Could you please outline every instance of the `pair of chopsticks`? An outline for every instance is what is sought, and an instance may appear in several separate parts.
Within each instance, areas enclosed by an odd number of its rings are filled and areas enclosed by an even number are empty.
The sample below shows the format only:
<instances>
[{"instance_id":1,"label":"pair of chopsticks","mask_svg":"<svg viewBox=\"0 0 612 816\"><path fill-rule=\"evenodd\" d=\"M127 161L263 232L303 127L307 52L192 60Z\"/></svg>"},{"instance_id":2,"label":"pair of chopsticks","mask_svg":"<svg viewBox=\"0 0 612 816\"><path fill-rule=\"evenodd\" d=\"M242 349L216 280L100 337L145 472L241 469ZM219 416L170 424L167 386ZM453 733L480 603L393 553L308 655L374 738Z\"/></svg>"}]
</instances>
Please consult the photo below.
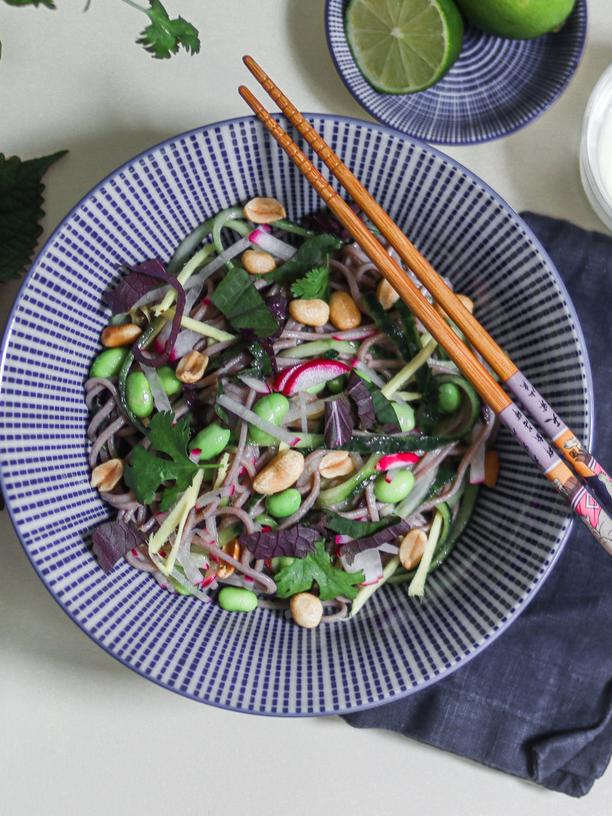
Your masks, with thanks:
<instances>
[{"instance_id":1,"label":"pair of chopsticks","mask_svg":"<svg viewBox=\"0 0 612 816\"><path fill-rule=\"evenodd\" d=\"M246 55L243 62L287 118L292 123L423 285L510 390L518 399L551 441L538 431L517 405L415 285L369 229L312 164L283 128L274 119L247 87L239 86L240 95L378 269L475 388L483 399L507 427L607 552L612 553L612 479L487 332L335 153L252 58ZM575 473L560 458L554 447L574 466ZM576 474L588 485L587 489Z\"/></svg>"}]
</instances>

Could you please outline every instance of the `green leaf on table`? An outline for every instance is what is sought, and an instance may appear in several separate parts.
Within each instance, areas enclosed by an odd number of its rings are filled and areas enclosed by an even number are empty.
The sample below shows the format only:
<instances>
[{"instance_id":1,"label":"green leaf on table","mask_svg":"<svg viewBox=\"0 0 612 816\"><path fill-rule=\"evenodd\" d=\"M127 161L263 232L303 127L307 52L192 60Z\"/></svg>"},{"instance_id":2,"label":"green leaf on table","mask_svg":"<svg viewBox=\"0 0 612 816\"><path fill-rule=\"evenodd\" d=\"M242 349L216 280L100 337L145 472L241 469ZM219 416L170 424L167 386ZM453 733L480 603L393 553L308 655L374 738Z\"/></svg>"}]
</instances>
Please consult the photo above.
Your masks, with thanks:
<instances>
[{"instance_id":1,"label":"green leaf on table","mask_svg":"<svg viewBox=\"0 0 612 816\"><path fill-rule=\"evenodd\" d=\"M49 167L68 151L60 151L49 156L23 161L17 156L7 158L0 152L0 282L19 276L31 261L38 240L43 230L39 222L45 214L42 208L44 187L40 179Z\"/></svg>"},{"instance_id":2,"label":"green leaf on table","mask_svg":"<svg viewBox=\"0 0 612 816\"><path fill-rule=\"evenodd\" d=\"M150 7L146 12L151 22L141 33L137 41L149 53L156 59L166 59L177 53L181 47L190 54L197 54L200 49L200 43L198 31L192 24L181 17L171 18L160 0L149 0Z\"/></svg>"},{"instance_id":3,"label":"green leaf on table","mask_svg":"<svg viewBox=\"0 0 612 816\"><path fill-rule=\"evenodd\" d=\"M332 235L324 233L310 237L305 239L292 258L264 277L281 284L289 285L315 268L322 267L327 268L329 256L343 245L341 241Z\"/></svg>"},{"instance_id":4,"label":"green leaf on table","mask_svg":"<svg viewBox=\"0 0 612 816\"><path fill-rule=\"evenodd\" d=\"M268 337L278 331L279 327L278 322L253 284L247 272L241 268L235 267L228 271L222 280L217 286L211 298L213 304L226 318L236 330L252 330L257 337Z\"/></svg>"},{"instance_id":5,"label":"green leaf on table","mask_svg":"<svg viewBox=\"0 0 612 816\"><path fill-rule=\"evenodd\" d=\"M47 8L51 9L55 9L56 7L53 0L4 0L8 5L17 6L22 6L33 5L36 7L42 5Z\"/></svg>"},{"instance_id":6,"label":"green leaf on table","mask_svg":"<svg viewBox=\"0 0 612 816\"><path fill-rule=\"evenodd\" d=\"M312 269L303 277L295 281L291 286L291 293L295 298L310 299L327 299L329 287L329 271L327 266L320 266Z\"/></svg>"},{"instance_id":7,"label":"green leaf on table","mask_svg":"<svg viewBox=\"0 0 612 816\"><path fill-rule=\"evenodd\" d=\"M334 567L330 556L324 546L324 542L320 540L315 544L315 551L300 559L296 559L289 565L280 569L275 576L278 597L285 598L310 589L315 582L319 588L319 596L322 601L331 600L338 596L342 596L351 600L357 596L357 585L364 581L364 575L362 571L347 573L342 569Z\"/></svg>"}]
</instances>

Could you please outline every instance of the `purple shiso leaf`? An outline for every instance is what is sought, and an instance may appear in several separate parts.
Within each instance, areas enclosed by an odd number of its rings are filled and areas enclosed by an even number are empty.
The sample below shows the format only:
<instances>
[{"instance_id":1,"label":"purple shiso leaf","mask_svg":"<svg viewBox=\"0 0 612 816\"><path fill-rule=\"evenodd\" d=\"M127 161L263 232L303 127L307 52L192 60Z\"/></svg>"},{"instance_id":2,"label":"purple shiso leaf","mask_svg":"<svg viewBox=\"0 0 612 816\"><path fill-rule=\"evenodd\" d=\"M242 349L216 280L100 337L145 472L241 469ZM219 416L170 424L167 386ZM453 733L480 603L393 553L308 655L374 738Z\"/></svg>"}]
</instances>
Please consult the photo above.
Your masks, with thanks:
<instances>
[{"instance_id":1,"label":"purple shiso leaf","mask_svg":"<svg viewBox=\"0 0 612 816\"><path fill-rule=\"evenodd\" d=\"M94 530L92 537L93 550L102 569L108 574L115 565L128 551L145 543L146 537L141 533L122 521L110 521L102 524Z\"/></svg>"},{"instance_id":2,"label":"purple shiso leaf","mask_svg":"<svg viewBox=\"0 0 612 816\"><path fill-rule=\"evenodd\" d=\"M315 551L315 542L321 538L320 532L315 529L297 524L286 530L271 530L267 532L259 532L240 536L238 540L241 546L247 548L256 559L268 559L281 556L303 558L309 553Z\"/></svg>"},{"instance_id":3,"label":"purple shiso leaf","mask_svg":"<svg viewBox=\"0 0 612 816\"><path fill-rule=\"evenodd\" d=\"M334 449L346 443L350 439L354 425L351 407L350 403L347 397L343 395L339 395L325 403L325 414L324 433L325 447L329 449Z\"/></svg>"},{"instance_id":4,"label":"purple shiso leaf","mask_svg":"<svg viewBox=\"0 0 612 816\"><path fill-rule=\"evenodd\" d=\"M357 410L361 427L364 430L370 430L374 428L377 421L373 401L370 392L360 376L353 372L350 375L347 383L346 392L354 402Z\"/></svg>"},{"instance_id":5,"label":"purple shiso leaf","mask_svg":"<svg viewBox=\"0 0 612 816\"><path fill-rule=\"evenodd\" d=\"M318 232L322 232L331 234L339 238L344 242L350 242L354 240L350 233L346 230L338 220L328 208L323 208L310 214L301 220L308 227ZM353 202L349 205L351 210L358 215L362 212L359 206Z\"/></svg>"},{"instance_id":6,"label":"purple shiso leaf","mask_svg":"<svg viewBox=\"0 0 612 816\"><path fill-rule=\"evenodd\" d=\"M352 562L356 554L368 549L377 548L381 545L395 540L398 537L406 533L410 528L410 523L409 519L404 519L369 536L359 539L355 539L342 545L341 552L349 564Z\"/></svg>"},{"instance_id":7,"label":"purple shiso leaf","mask_svg":"<svg viewBox=\"0 0 612 816\"><path fill-rule=\"evenodd\" d=\"M146 275L136 272L131 272L121 280L119 284L114 288L105 290L102 295L102 301L111 308L113 314L118 314L128 312L139 299L151 289L158 286L155 280Z\"/></svg>"},{"instance_id":8,"label":"purple shiso leaf","mask_svg":"<svg viewBox=\"0 0 612 816\"><path fill-rule=\"evenodd\" d=\"M275 318L279 326L278 331L271 335L269 339L272 340L278 338L282 332L287 320L287 314L288 302L287 298L282 295L273 295L275 296L270 296L265 299L265 304Z\"/></svg>"},{"instance_id":9,"label":"purple shiso leaf","mask_svg":"<svg viewBox=\"0 0 612 816\"><path fill-rule=\"evenodd\" d=\"M170 356L180 329L185 307L185 292L180 282L166 271L162 262L158 259L142 262L137 269L132 267L132 271L138 271L169 285L176 290L176 305L170 333L165 343L163 351L158 354L150 354L139 347L137 342L132 348L135 359L142 364L157 368L168 363Z\"/></svg>"}]
</instances>

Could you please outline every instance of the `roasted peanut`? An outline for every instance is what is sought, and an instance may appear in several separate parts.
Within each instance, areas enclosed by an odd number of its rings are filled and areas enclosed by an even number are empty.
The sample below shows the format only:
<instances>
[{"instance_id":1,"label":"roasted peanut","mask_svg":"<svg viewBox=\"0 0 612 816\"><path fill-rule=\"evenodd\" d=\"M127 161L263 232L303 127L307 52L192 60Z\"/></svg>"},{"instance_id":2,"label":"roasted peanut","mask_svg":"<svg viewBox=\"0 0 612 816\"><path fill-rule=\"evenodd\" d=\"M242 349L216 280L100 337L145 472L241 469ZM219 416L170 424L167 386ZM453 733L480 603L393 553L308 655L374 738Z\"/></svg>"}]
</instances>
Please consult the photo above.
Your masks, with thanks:
<instances>
[{"instance_id":1,"label":"roasted peanut","mask_svg":"<svg viewBox=\"0 0 612 816\"><path fill-rule=\"evenodd\" d=\"M320 327L325 325L329 319L330 311L329 305L323 300L319 299L298 299L290 302L288 309L291 317L296 321L304 325L315 327Z\"/></svg>"},{"instance_id":2,"label":"roasted peanut","mask_svg":"<svg viewBox=\"0 0 612 816\"><path fill-rule=\"evenodd\" d=\"M267 466L258 473L253 482L254 491L263 495L272 495L287 489L297 482L304 469L304 456L297 450L286 450L278 453Z\"/></svg>"},{"instance_id":3,"label":"roasted peanut","mask_svg":"<svg viewBox=\"0 0 612 816\"><path fill-rule=\"evenodd\" d=\"M113 489L122 477L124 470L122 459L115 458L107 461L95 467L92 471L90 485L102 492L107 492Z\"/></svg>"},{"instance_id":4,"label":"roasted peanut","mask_svg":"<svg viewBox=\"0 0 612 816\"><path fill-rule=\"evenodd\" d=\"M471 314L473 313L474 309L474 303L468 296L461 294L457 294L456 297ZM440 306L437 303L435 307L440 315L446 320L450 319L448 315L444 309Z\"/></svg>"},{"instance_id":5,"label":"roasted peanut","mask_svg":"<svg viewBox=\"0 0 612 816\"><path fill-rule=\"evenodd\" d=\"M241 556L241 548L237 539L233 539L224 545L223 552L230 556L236 560L239 560ZM222 561L217 568L216 575L218 579L225 579L234 573L235 567L232 565Z\"/></svg>"},{"instance_id":6,"label":"roasted peanut","mask_svg":"<svg viewBox=\"0 0 612 816\"><path fill-rule=\"evenodd\" d=\"M399 554L400 562L406 571L410 571L416 567L421 560L427 540L427 535L422 529L414 528L407 533L403 538L400 545Z\"/></svg>"},{"instance_id":7,"label":"roasted peanut","mask_svg":"<svg viewBox=\"0 0 612 816\"><path fill-rule=\"evenodd\" d=\"M244 268L249 274L260 275L266 274L272 271L276 268L276 262L274 258L270 253L264 251L248 249L244 252L241 259Z\"/></svg>"},{"instance_id":8,"label":"roasted peanut","mask_svg":"<svg viewBox=\"0 0 612 816\"><path fill-rule=\"evenodd\" d=\"M177 379L184 383L190 384L198 382L202 377L207 367L209 359L206 355L194 350L186 354L179 362L176 369L176 375Z\"/></svg>"},{"instance_id":9,"label":"roasted peanut","mask_svg":"<svg viewBox=\"0 0 612 816\"><path fill-rule=\"evenodd\" d=\"M269 224L286 217L286 212L284 207L281 202L274 198L264 197L256 197L247 202L244 207L244 213L246 218L254 223L261 224Z\"/></svg>"},{"instance_id":10,"label":"roasted peanut","mask_svg":"<svg viewBox=\"0 0 612 816\"><path fill-rule=\"evenodd\" d=\"M399 295L387 280L383 278L380 281L377 287L376 294L378 300L384 310L389 310L399 299Z\"/></svg>"},{"instance_id":11,"label":"roasted peanut","mask_svg":"<svg viewBox=\"0 0 612 816\"><path fill-rule=\"evenodd\" d=\"M324 455L319 464L319 472L322 477L330 479L350 474L355 470L354 464L348 452L344 451L333 451Z\"/></svg>"},{"instance_id":12,"label":"roasted peanut","mask_svg":"<svg viewBox=\"0 0 612 816\"><path fill-rule=\"evenodd\" d=\"M329 319L335 328L343 331L355 328L361 324L362 318L361 312L354 300L349 293L341 291L336 291L331 294L329 305Z\"/></svg>"},{"instance_id":13,"label":"roasted peanut","mask_svg":"<svg viewBox=\"0 0 612 816\"><path fill-rule=\"evenodd\" d=\"M138 325L131 323L126 323L113 326L108 326L102 331L101 338L101 342L105 347L110 348L125 346L134 342L141 334L142 330Z\"/></svg>"},{"instance_id":14,"label":"roasted peanut","mask_svg":"<svg viewBox=\"0 0 612 816\"><path fill-rule=\"evenodd\" d=\"M290 609L292 617L295 623L304 628L314 628L318 626L323 616L323 606L321 600L316 596L310 593L303 592L295 595L291 598L290 605Z\"/></svg>"}]
</instances>

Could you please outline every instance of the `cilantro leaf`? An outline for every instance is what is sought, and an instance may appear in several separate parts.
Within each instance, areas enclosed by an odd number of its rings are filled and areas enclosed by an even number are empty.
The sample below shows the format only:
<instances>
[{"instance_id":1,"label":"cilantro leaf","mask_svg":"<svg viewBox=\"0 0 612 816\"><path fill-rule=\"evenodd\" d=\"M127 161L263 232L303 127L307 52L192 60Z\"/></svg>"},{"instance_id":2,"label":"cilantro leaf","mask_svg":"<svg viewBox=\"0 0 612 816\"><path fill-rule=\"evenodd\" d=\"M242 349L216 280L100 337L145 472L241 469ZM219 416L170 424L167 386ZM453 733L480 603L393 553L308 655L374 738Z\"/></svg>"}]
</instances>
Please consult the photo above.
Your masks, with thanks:
<instances>
[{"instance_id":1,"label":"cilantro leaf","mask_svg":"<svg viewBox=\"0 0 612 816\"><path fill-rule=\"evenodd\" d=\"M139 445L134 447L124 474L125 483L134 493L139 501L145 504L151 504L155 494L166 481L174 481L175 485L165 488L160 505L160 510L165 511L175 503L181 494L189 487L198 468L196 464L190 460L187 454L187 445L190 437L189 420L185 418L180 419L173 426L173 414L169 412L160 412L152 417L148 436L152 446L148 450ZM154 451L169 455L170 459L158 456Z\"/></svg>"},{"instance_id":2,"label":"cilantro leaf","mask_svg":"<svg viewBox=\"0 0 612 816\"><path fill-rule=\"evenodd\" d=\"M180 47L184 48L188 53L197 54L200 49L200 43L198 31L193 25L181 17L171 19L167 11L159 0L149 0L150 7L146 12L152 22L141 32L137 42L156 59L166 59L177 53Z\"/></svg>"},{"instance_id":3,"label":"cilantro leaf","mask_svg":"<svg viewBox=\"0 0 612 816\"><path fill-rule=\"evenodd\" d=\"M61 151L44 157L23 161L15 156L7 158L0 152L0 281L5 281L21 274L29 263L35 250L37 241L42 232L39 222L44 215L42 207L44 186L41 182L41 178L49 167L68 151Z\"/></svg>"},{"instance_id":4,"label":"cilantro leaf","mask_svg":"<svg viewBox=\"0 0 612 816\"><path fill-rule=\"evenodd\" d=\"M56 7L53 0L5 0L6 3L13 6L22 6L33 5L36 7L42 5L50 9L55 9Z\"/></svg>"},{"instance_id":5,"label":"cilantro leaf","mask_svg":"<svg viewBox=\"0 0 612 816\"><path fill-rule=\"evenodd\" d=\"M342 242L330 234L319 234L308 238L302 243L293 257L277 269L265 276L268 280L287 285L295 281L306 274L315 267L326 266L331 253L337 250L342 246Z\"/></svg>"},{"instance_id":6,"label":"cilantro leaf","mask_svg":"<svg viewBox=\"0 0 612 816\"><path fill-rule=\"evenodd\" d=\"M291 292L295 298L311 299L327 299L329 284L329 269L325 266L320 266L312 269L303 277L295 281L291 287Z\"/></svg>"},{"instance_id":7,"label":"cilantro leaf","mask_svg":"<svg viewBox=\"0 0 612 816\"><path fill-rule=\"evenodd\" d=\"M226 318L235 329L242 330L251 329L258 338L267 337L278 331L279 326L276 319L251 281L247 272L240 268L236 267L229 270L215 290L211 298L214 305Z\"/></svg>"},{"instance_id":8,"label":"cilantro leaf","mask_svg":"<svg viewBox=\"0 0 612 816\"><path fill-rule=\"evenodd\" d=\"M333 566L330 556L326 550L323 541L319 540L315 546L315 551L301 559L297 559L287 566L278 571L275 576L278 597L285 598L309 590L315 581L319 588L319 595L322 601L331 600L340 595L351 600L355 598L358 592L356 585L364 581L364 575L362 571L349 573Z\"/></svg>"}]
</instances>

